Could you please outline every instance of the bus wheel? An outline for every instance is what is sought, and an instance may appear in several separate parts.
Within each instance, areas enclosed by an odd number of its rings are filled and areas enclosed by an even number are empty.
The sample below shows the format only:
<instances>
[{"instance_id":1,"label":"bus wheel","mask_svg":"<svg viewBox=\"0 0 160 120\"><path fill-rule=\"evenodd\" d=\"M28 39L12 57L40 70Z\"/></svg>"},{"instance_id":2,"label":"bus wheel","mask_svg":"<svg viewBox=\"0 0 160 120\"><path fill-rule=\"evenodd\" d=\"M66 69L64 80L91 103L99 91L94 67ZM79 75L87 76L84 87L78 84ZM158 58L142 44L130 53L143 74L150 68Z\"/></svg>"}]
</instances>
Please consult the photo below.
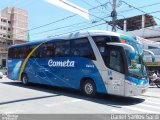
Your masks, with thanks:
<instances>
[{"instance_id":1,"label":"bus wheel","mask_svg":"<svg viewBox=\"0 0 160 120\"><path fill-rule=\"evenodd\" d=\"M23 73L22 77L21 82L22 80L23 85L28 85L28 78L25 73L24 75Z\"/></svg>"},{"instance_id":2,"label":"bus wheel","mask_svg":"<svg viewBox=\"0 0 160 120\"><path fill-rule=\"evenodd\" d=\"M91 80L85 80L82 85L82 92L86 95L91 97L96 95L96 88L95 83Z\"/></svg>"}]
</instances>

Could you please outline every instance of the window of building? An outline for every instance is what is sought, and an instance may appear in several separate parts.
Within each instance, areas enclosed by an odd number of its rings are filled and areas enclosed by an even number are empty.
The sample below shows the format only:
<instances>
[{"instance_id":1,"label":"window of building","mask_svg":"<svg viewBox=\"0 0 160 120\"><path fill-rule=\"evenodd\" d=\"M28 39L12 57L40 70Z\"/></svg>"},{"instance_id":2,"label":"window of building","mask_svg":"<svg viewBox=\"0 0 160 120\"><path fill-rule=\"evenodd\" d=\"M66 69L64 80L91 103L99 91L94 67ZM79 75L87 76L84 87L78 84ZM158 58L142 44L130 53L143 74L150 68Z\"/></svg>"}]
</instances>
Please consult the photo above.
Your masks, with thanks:
<instances>
[{"instance_id":1,"label":"window of building","mask_svg":"<svg viewBox=\"0 0 160 120\"><path fill-rule=\"evenodd\" d=\"M5 19L1 19L1 23L2 22L6 23L8 21Z\"/></svg>"},{"instance_id":2,"label":"window of building","mask_svg":"<svg viewBox=\"0 0 160 120\"><path fill-rule=\"evenodd\" d=\"M87 38L83 38L79 39L71 40L71 56L83 57L88 58L94 60L96 59L94 53L90 44Z\"/></svg>"},{"instance_id":3,"label":"window of building","mask_svg":"<svg viewBox=\"0 0 160 120\"><path fill-rule=\"evenodd\" d=\"M11 21L8 21L9 24L11 24Z\"/></svg>"},{"instance_id":4,"label":"window of building","mask_svg":"<svg viewBox=\"0 0 160 120\"><path fill-rule=\"evenodd\" d=\"M11 31L11 28L8 28L8 31Z\"/></svg>"},{"instance_id":5,"label":"window of building","mask_svg":"<svg viewBox=\"0 0 160 120\"><path fill-rule=\"evenodd\" d=\"M3 18L3 22L6 23L8 21L4 19Z\"/></svg>"},{"instance_id":6,"label":"window of building","mask_svg":"<svg viewBox=\"0 0 160 120\"><path fill-rule=\"evenodd\" d=\"M6 37L11 38L11 36L9 35Z\"/></svg>"},{"instance_id":7,"label":"window of building","mask_svg":"<svg viewBox=\"0 0 160 120\"><path fill-rule=\"evenodd\" d=\"M7 30L7 27L3 27L3 30Z\"/></svg>"}]
</instances>

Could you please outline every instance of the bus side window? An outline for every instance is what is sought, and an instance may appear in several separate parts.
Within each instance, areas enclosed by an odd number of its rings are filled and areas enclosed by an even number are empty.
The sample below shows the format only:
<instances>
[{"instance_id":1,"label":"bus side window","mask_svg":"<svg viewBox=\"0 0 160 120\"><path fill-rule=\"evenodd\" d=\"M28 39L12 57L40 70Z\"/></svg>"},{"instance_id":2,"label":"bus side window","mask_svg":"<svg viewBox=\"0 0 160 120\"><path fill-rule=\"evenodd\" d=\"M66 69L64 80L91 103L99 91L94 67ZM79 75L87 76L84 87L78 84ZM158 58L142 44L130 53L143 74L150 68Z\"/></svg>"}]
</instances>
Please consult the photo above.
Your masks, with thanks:
<instances>
[{"instance_id":1,"label":"bus side window","mask_svg":"<svg viewBox=\"0 0 160 120\"><path fill-rule=\"evenodd\" d=\"M9 48L8 53L8 58L13 58L14 54L14 50L13 52L14 48Z\"/></svg>"},{"instance_id":2,"label":"bus side window","mask_svg":"<svg viewBox=\"0 0 160 120\"><path fill-rule=\"evenodd\" d=\"M93 36L93 39L97 46L101 46L106 44L108 42L112 42L111 39L111 37L109 36Z\"/></svg>"},{"instance_id":3,"label":"bus side window","mask_svg":"<svg viewBox=\"0 0 160 120\"><path fill-rule=\"evenodd\" d=\"M110 49L109 52L108 56L109 54L108 67L114 70L119 72L124 73L124 63L122 55L121 50L117 49Z\"/></svg>"},{"instance_id":4,"label":"bus side window","mask_svg":"<svg viewBox=\"0 0 160 120\"><path fill-rule=\"evenodd\" d=\"M71 56L75 56L88 58L94 60L96 59L93 51L89 41L88 42L88 38L79 38L81 39L71 40Z\"/></svg>"},{"instance_id":5,"label":"bus side window","mask_svg":"<svg viewBox=\"0 0 160 120\"><path fill-rule=\"evenodd\" d=\"M55 50L54 50L56 58L57 57L65 57L70 55L70 41L66 40L67 41L63 41L55 42Z\"/></svg>"},{"instance_id":6,"label":"bus side window","mask_svg":"<svg viewBox=\"0 0 160 120\"><path fill-rule=\"evenodd\" d=\"M37 54L39 58L47 58L54 57L54 53L53 55L54 51L54 44L50 42L48 43L43 44L39 49L38 48Z\"/></svg>"},{"instance_id":7,"label":"bus side window","mask_svg":"<svg viewBox=\"0 0 160 120\"><path fill-rule=\"evenodd\" d=\"M13 50L13 58L17 59L18 57L18 50L19 49L15 48Z\"/></svg>"},{"instance_id":8,"label":"bus side window","mask_svg":"<svg viewBox=\"0 0 160 120\"><path fill-rule=\"evenodd\" d=\"M26 56L30 54L29 53L37 46L35 45L30 45L32 46L27 46L26 49ZM31 58L37 57L36 54L37 50L33 52L31 56Z\"/></svg>"},{"instance_id":9,"label":"bus side window","mask_svg":"<svg viewBox=\"0 0 160 120\"><path fill-rule=\"evenodd\" d=\"M101 54L105 61L106 61L106 51L107 53L106 46L107 41L108 42L112 42L111 39L111 37L109 36L94 36L93 39L97 46Z\"/></svg>"},{"instance_id":10,"label":"bus side window","mask_svg":"<svg viewBox=\"0 0 160 120\"><path fill-rule=\"evenodd\" d=\"M26 47L25 46L23 47L19 47L18 50L18 56L16 56L20 59L22 59L26 58Z\"/></svg>"},{"instance_id":11,"label":"bus side window","mask_svg":"<svg viewBox=\"0 0 160 120\"><path fill-rule=\"evenodd\" d=\"M120 38L116 36L111 36L111 41L114 42L120 42Z\"/></svg>"}]
</instances>

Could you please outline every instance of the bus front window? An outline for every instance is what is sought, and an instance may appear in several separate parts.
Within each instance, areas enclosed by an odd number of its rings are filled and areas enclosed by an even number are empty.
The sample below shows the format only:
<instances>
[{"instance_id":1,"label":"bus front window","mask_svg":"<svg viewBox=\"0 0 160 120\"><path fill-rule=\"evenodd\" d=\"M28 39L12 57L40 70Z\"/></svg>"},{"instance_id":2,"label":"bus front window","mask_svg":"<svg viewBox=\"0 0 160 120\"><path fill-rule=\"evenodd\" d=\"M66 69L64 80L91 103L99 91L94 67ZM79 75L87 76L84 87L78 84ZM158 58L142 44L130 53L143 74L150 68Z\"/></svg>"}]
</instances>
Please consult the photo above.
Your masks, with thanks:
<instances>
[{"instance_id":1,"label":"bus front window","mask_svg":"<svg viewBox=\"0 0 160 120\"><path fill-rule=\"evenodd\" d=\"M145 64L143 60L143 52L141 44L137 41L131 37L123 35L119 37L121 38L120 39L125 41L125 43L130 45L134 48L136 52L134 58L132 58L133 56L132 57L130 53L129 55L129 51L126 51L127 56L129 57L127 57L128 61L127 59L128 63L128 70L129 74L139 78L146 78L147 76L147 74Z\"/></svg>"},{"instance_id":2,"label":"bus front window","mask_svg":"<svg viewBox=\"0 0 160 120\"><path fill-rule=\"evenodd\" d=\"M142 56L143 55L141 55L136 52L133 58L133 55L127 50L126 49L127 61L128 67L128 71L131 76L137 77L143 79L141 78L146 78L147 76L146 68L143 61Z\"/></svg>"}]
</instances>

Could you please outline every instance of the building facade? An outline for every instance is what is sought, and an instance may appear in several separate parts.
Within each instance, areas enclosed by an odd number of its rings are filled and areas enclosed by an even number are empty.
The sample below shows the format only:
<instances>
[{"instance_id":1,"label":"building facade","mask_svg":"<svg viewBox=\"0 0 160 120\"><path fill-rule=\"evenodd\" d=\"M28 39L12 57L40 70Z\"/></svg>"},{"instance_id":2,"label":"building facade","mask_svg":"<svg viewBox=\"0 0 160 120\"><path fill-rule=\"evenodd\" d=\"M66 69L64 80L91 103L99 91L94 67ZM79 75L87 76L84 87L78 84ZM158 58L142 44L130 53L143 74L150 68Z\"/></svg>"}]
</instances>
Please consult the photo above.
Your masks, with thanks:
<instances>
[{"instance_id":1,"label":"building facade","mask_svg":"<svg viewBox=\"0 0 160 120\"><path fill-rule=\"evenodd\" d=\"M7 51L9 46L14 44L18 44L22 43L27 42L28 36L28 15L27 11L24 10L19 8L13 7L8 7L0 11L0 68L3 67L5 67L7 63L7 55L8 51Z\"/></svg>"},{"instance_id":2,"label":"building facade","mask_svg":"<svg viewBox=\"0 0 160 120\"><path fill-rule=\"evenodd\" d=\"M155 59L153 62L152 56L149 54L145 53L144 60L145 61L148 68L148 70L155 70L160 72L160 27L159 27L154 19L154 17L150 15L144 14L145 15L141 15L128 18L121 20L119 20L121 24L119 24L120 26L123 30L123 34L126 34L131 36L139 40L142 44L142 48L145 49L146 49L154 53L155 57Z\"/></svg>"}]
</instances>

